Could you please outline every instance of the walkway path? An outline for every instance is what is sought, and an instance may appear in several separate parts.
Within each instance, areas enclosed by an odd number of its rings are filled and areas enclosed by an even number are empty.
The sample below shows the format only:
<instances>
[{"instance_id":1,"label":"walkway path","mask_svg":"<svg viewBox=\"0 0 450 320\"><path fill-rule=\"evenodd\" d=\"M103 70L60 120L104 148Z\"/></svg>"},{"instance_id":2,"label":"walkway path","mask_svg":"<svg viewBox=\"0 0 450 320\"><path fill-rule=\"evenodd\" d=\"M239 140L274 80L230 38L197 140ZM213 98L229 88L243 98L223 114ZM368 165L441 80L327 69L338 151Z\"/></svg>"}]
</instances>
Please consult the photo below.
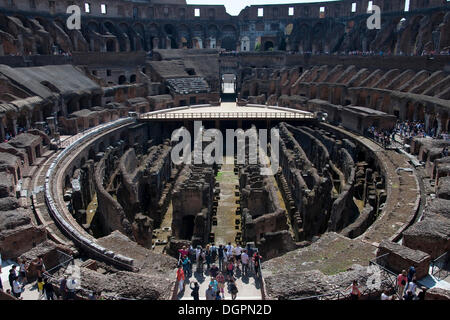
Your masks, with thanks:
<instances>
[{"instance_id":1,"label":"walkway path","mask_svg":"<svg viewBox=\"0 0 450 320\"><path fill-rule=\"evenodd\" d=\"M235 227L237 218L240 220L240 216L236 215L236 210L239 205L235 203L240 198L234 194L239 190L234 187L239 184L238 176L234 172L234 164L227 164L226 161L234 162L233 158L224 157L224 165L223 163L218 173L215 181L219 183L220 193L220 198L218 202L217 213L217 225L212 227L212 231L215 235L215 243L224 245L230 242L234 244L236 235L238 231Z\"/></svg>"},{"instance_id":2,"label":"walkway path","mask_svg":"<svg viewBox=\"0 0 450 320\"><path fill-rule=\"evenodd\" d=\"M243 277L240 271L235 272L236 284L238 291L236 300L262 300L261 291L260 280L255 278L252 272L249 276ZM191 295L190 283L195 281L199 283L200 287L199 294L200 292L200 300L206 300L205 293L208 288L209 283L211 279L206 272L200 273L202 272L194 272L194 275L185 281L185 291L178 295L178 300L193 300L193 297ZM231 300L231 293L227 290L228 286L226 284L225 289L225 300ZM195 262L193 266L194 270L195 271L196 267ZM206 269L206 266L203 268Z\"/></svg>"}]
</instances>

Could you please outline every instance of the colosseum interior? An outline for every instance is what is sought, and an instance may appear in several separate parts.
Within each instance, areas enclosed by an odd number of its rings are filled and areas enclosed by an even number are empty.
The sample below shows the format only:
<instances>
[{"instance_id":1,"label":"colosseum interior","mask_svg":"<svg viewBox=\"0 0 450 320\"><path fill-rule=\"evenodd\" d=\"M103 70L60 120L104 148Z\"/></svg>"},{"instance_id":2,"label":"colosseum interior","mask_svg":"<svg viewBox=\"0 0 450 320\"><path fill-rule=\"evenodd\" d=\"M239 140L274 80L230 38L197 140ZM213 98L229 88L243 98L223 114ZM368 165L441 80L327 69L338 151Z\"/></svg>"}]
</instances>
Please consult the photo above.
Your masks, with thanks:
<instances>
[{"instance_id":1,"label":"colosseum interior","mask_svg":"<svg viewBox=\"0 0 450 320\"><path fill-rule=\"evenodd\" d=\"M349 286L357 280L361 300L379 300L382 293L400 301L409 295L399 288L396 276L415 267L416 296L429 300L450 299L450 135L450 2L443 0L410 0L405 8L405 0L351 0L246 6L237 16L228 14L224 5L192 5L183 0L102 0L78 1L0 0L0 251L2 264L0 300L39 300L38 291L29 289L43 276L60 299L153 300L190 300L191 283L198 280L203 300L211 271L199 271L194 252L192 275L186 274L185 291L179 292L177 271L184 248L238 244L262 257L260 266L244 273L236 269L235 282L239 290L238 299L261 300L350 300ZM226 145L240 143L238 132L244 132L242 162L224 149L213 149L218 163L196 162L190 153L181 164L172 161L178 141L173 138L174 131L188 133L186 140L201 151L208 151L207 132L220 133ZM28 267L22 295L17 296L7 279L10 266L22 262ZM381 28L369 29L367 23L376 5L381 9ZM71 4L81 8L80 28L70 28ZM65 276L78 280L78 286L69 293L61 291L60 281ZM267 151L255 146L265 133L269 141ZM262 174L276 159L278 166L273 175ZM370 282L374 274L380 278L378 287ZM225 290L225 300L231 300L230 291ZM38 262L42 257L46 270Z\"/></svg>"}]
</instances>

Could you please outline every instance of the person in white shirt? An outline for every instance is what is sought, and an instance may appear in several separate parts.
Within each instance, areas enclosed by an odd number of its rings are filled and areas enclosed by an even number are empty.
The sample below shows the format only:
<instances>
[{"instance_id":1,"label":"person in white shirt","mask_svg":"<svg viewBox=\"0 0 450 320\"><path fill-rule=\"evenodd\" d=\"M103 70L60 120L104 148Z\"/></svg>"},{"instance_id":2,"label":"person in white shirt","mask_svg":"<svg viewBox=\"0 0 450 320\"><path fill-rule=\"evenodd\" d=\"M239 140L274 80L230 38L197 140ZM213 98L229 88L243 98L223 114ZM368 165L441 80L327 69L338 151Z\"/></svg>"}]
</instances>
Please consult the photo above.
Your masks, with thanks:
<instances>
[{"instance_id":1,"label":"person in white shirt","mask_svg":"<svg viewBox=\"0 0 450 320\"><path fill-rule=\"evenodd\" d=\"M389 296L389 290L384 290L382 294L381 295L381 300L392 300L392 296Z\"/></svg>"},{"instance_id":2,"label":"person in white shirt","mask_svg":"<svg viewBox=\"0 0 450 320\"><path fill-rule=\"evenodd\" d=\"M19 281L17 276L16 276L13 282L13 286L12 291L14 296L19 299L22 292L22 285Z\"/></svg>"},{"instance_id":3,"label":"person in white shirt","mask_svg":"<svg viewBox=\"0 0 450 320\"><path fill-rule=\"evenodd\" d=\"M241 255L241 259L243 275L247 275L248 273L249 268L248 270L249 257L246 250L244 250L244 251Z\"/></svg>"},{"instance_id":4,"label":"person in white shirt","mask_svg":"<svg viewBox=\"0 0 450 320\"><path fill-rule=\"evenodd\" d=\"M239 244L236 244L238 245L234 248L234 252L233 254L235 258L236 264L236 266L239 270L239 264L241 261L242 248L241 248Z\"/></svg>"},{"instance_id":5,"label":"person in white shirt","mask_svg":"<svg viewBox=\"0 0 450 320\"><path fill-rule=\"evenodd\" d=\"M226 251L231 253L233 249L233 245L232 247L231 242L229 242L228 245L227 245L224 247L228 250Z\"/></svg>"},{"instance_id":6,"label":"person in white shirt","mask_svg":"<svg viewBox=\"0 0 450 320\"><path fill-rule=\"evenodd\" d=\"M416 297L417 281L418 280L414 279L412 281L408 283L406 289L405 288L406 292L411 290L413 297Z\"/></svg>"}]
</instances>

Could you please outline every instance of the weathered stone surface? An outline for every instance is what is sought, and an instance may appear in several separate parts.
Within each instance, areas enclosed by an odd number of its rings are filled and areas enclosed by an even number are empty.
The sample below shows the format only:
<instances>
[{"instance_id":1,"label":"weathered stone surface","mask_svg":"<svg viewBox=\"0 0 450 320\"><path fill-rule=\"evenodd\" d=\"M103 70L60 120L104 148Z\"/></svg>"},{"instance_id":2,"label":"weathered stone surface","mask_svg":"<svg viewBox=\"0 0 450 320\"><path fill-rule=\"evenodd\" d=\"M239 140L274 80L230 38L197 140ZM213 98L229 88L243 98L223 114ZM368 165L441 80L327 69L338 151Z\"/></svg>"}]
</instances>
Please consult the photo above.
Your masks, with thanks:
<instances>
[{"instance_id":1,"label":"weathered stone surface","mask_svg":"<svg viewBox=\"0 0 450 320\"><path fill-rule=\"evenodd\" d=\"M446 177L443 177L439 179L439 184L437 189L437 193L436 193L438 197L443 199L450 200L450 176Z\"/></svg>"},{"instance_id":2,"label":"weathered stone surface","mask_svg":"<svg viewBox=\"0 0 450 320\"><path fill-rule=\"evenodd\" d=\"M301 272L296 271L274 275L268 275L263 272L268 299L285 300L291 300L304 298L314 296L331 294L329 297L323 297L323 299L335 300L338 299L349 298L350 292L348 289L354 280L358 281L359 288L362 294L361 298L366 299L370 297L377 297L384 288L389 288L389 281L382 275L380 287L372 289L367 286L369 277L374 273L368 273L368 268L356 264L351 266L346 272L342 272L333 276L327 276L317 270Z\"/></svg>"},{"instance_id":3,"label":"weathered stone surface","mask_svg":"<svg viewBox=\"0 0 450 320\"><path fill-rule=\"evenodd\" d=\"M19 203L17 199L18 198L10 197L6 197L4 198L0 198L0 211L8 211L16 209L19 207Z\"/></svg>"},{"instance_id":4,"label":"weathered stone surface","mask_svg":"<svg viewBox=\"0 0 450 320\"><path fill-rule=\"evenodd\" d=\"M148 300L170 300L172 297L172 290L174 283L174 279L172 278L143 274L139 274L121 271L116 273L108 274L104 274L85 268L81 268L81 282L82 288L91 291L100 291L107 296L129 298L127 299Z\"/></svg>"},{"instance_id":5,"label":"weathered stone surface","mask_svg":"<svg viewBox=\"0 0 450 320\"><path fill-rule=\"evenodd\" d=\"M435 287L427 291L425 296L425 300L450 300L450 291L448 290L443 289Z\"/></svg>"},{"instance_id":6,"label":"weathered stone surface","mask_svg":"<svg viewBox=\"0 0 450 320\"><path fill-rule=\"evenodd\" d=\"M416 276L418 280L428 275L430 262L431 262L431 257L426 253L418 250L414 250L406 246L402 245L386 240L381 242L379 248L377 252L377 257L384 256L381 258L383 265L389 266L389 269L395 272L399 273L403 270L408 270L412 266L414 266L416 270Z\"/></svg>"}]
</instances>

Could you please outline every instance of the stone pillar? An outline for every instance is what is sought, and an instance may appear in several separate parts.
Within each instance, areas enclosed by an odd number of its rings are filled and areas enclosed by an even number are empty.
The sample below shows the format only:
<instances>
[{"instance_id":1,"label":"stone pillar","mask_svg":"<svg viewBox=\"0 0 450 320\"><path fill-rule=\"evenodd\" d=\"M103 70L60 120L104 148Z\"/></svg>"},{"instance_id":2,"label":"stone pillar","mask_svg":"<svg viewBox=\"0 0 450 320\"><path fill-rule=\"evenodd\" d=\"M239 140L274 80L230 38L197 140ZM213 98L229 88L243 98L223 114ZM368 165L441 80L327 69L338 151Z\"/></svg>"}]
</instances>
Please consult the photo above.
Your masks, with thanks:
<instances>
[{"instance_id":1,"label":"stone pillar","mask_svg":"<svg viewBox=\"0 0 450 320\"><path fill-rule=\"evenodd\" d=\"M17 118L12 118L11 121L13 125L12 131L12 135L15 136L17 135Z\"/></svg>"},{"instance_id":2,"label":"stone pillar","mask_svg":"<svg viewBox=\"0 0 450 320\"><path fill-rule=\"evenodd\" d=\"M436 135L439 135L442 131L442 118L441 114L436 114L436 118L438 126L436 131Z\"/></svg>"},{"instance_id":3,"label":"stone pillar","mask_svg":"<svg viewBox=\"0 0 450 320\"><path fill-rule=\"evenodd\" d=\"M3 142L5 139L5 127L3 122L4 118L0 118L0 142Z\"/></svg>"},{"instance_id":4,"label":"stone pillar","mask_svg":"<svg viewBox=\"0 0 450 320\"><path fill-rule=\"evenodd\" d=\"M430 119L431 115L427 113L425 113L425 131L428 133L431 128L430 127Z\"/></svg>"}]
</instances>

